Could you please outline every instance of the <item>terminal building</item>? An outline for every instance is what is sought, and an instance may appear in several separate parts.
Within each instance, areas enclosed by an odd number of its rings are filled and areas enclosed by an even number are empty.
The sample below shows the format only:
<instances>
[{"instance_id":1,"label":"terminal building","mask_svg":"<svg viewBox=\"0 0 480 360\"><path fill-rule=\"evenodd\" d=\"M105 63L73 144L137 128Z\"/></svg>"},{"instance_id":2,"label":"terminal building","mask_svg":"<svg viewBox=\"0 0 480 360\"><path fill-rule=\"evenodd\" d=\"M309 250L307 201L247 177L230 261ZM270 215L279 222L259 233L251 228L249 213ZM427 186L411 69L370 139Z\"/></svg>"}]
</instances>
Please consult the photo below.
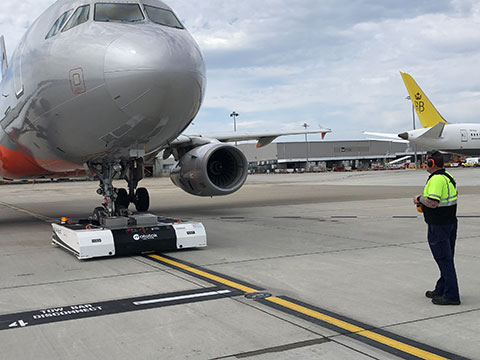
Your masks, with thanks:
<instances>
[{"instance_id":1,"label":"terminal building","mask_svg":"<svg viewBox=\"0 0 480 360\"><path fill-rule=\"evenodd\" d=\"M401 165L405 162L415 163L415 150L409 147L408 143L395 141L373 140L351 140L349 141L324 141L302 142L281 142L273 143L263 148L257 148L255 143L247 143L238 145L247 157L252 171L267 172L267 170L275 170L282 172L307 170L312 171L364 169L386 166L393 161L402 159L397 165ZM418 148L416 152L418 161L427 150Z\"/></svg>"},{"instance_id":2,"label":"terminal building","mask_svg":"<svg viewBox=\"0 0 480 360\"><path fill-rule=\"evenodd\" d=\"M415 154L417 154L418 164L427 150L419 147L415 148L407 143L397 141L373 140L350 140L346 141L277 142L273 143L261 148L256 148L256 143L241 143L237 145L245 155L249 163L249 172L256 173L312 171L344 170L386 168L393 166L402 166L406 163L415 163ZM161 155L157 158L153 173L158 176L169 173L175 162L172 158L163 161Z\"/></svg>"}]
</instances>

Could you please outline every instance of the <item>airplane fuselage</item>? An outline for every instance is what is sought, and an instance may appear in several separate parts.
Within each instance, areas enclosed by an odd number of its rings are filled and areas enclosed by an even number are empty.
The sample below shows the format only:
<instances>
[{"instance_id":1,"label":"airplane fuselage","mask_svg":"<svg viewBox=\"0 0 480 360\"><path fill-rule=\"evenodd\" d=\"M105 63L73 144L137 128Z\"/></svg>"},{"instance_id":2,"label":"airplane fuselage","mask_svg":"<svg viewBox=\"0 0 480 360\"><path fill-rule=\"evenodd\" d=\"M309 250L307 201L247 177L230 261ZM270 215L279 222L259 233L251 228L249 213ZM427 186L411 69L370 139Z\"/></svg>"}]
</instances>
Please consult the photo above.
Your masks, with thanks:
<instances>
[{"instance_id":1,"label":"airplane fuselage","mask_svg":"<svg viewBox=\"0 0 480 360\"><path fill-rule=\"evenodd\" d=\"M133 1L128 4L138 4L143 18L132 22L116 21L96 21L96 1L65 0L56 2L39 17L22 39L12 56L8 70L0 85L0 176L14 178L66 173L83 170L83 164L88 161L109 158L115 159L128 158L131 150L141 150L148 154L170 143L187 127L199 111L205 92L205 67L199 48L187 30L153 22L145 10L145 5L170 10L163 2L156 0ZM59 31L53 36L47 37L57 19L68 11L67 20L79 7L90 5L88 20L65 31ZM108 1L109 4L126 4L116 1Z\"/></svg>"},{"instance_id":2,"label":"airplane fuselage","mask_svg":"<svg viewBox=\"0 0 480 360\"><path fill-rule=\"evenodd\" d=\"M430 149L435 149L446 152L469 156L476 155L480 155L480 124L474 123L465 123L461 124L446 124L440 136L436 137L423 136L430 128L425 128L413 130L407 132L408 136L406 139L414 143Z\"/></svg>"}]
</instances>

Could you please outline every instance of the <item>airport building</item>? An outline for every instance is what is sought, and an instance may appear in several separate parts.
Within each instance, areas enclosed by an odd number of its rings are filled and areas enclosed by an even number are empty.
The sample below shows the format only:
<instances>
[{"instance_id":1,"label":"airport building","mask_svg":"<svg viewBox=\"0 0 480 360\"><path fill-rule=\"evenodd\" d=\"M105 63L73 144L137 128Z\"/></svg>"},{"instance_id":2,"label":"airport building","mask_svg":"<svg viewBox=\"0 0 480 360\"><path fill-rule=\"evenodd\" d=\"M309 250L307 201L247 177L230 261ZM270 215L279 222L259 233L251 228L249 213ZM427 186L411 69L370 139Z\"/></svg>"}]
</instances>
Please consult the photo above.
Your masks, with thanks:
<instances>
[{"instance_id":1,"label":"airport building","mask_svg":"<svg viewBox=\"0 0 480 360\"><path fill-rule=\"evenodd\" d=\"M312 171L366 169L385 168L397 166L402 166L407 162L415 163L415 148L409 148L409 144L397 141L373 140L350 140L346 141L277 142L258 149L255 142L239 143L238 147L243 151L249 163L249 169L251 173L285 172L303 171L307 170ZM156 161L154 172L157 176L169 173L175 162L172 158L163 161L160 155ZM416 151L419 162L428 149L417 147ZM391 162L397 160L396 164Z\"/></svg>"},{"instance_id":2,"label":"airport building","mask_svg":"<svg viewBox=\"0 0 480 360\"><path fill-rule=\"evenodd\" d=\"M252 171L259 172L268 172L268 170L276 170L281 172L292 171L303 171L307 169L313 171L363 169L368 169L376 167L383 167L398 159L403 159L397 164L402 166L404 162L415 162L415 151L405 143L394 141L372 140L351 140L349 141L323 141L301 142L281 142L273 143L263 148L257 149L255 144L249 143L239 145L246 156ZM425 149L417 149L418 160L427 150Z\"/></svg>"}]
</instances>

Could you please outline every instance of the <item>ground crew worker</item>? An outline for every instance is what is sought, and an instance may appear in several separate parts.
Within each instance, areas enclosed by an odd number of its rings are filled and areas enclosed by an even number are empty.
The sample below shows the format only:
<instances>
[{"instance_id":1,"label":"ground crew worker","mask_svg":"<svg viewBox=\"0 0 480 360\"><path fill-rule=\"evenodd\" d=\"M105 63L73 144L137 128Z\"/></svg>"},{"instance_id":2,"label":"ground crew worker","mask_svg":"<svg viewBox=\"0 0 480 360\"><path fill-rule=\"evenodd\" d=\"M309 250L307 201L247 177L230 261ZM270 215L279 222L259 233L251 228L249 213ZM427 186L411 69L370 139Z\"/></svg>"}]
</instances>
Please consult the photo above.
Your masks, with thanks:
<instances>
[{"instance_id":1,"label":"ground crew worker","mask_svg":"<svg viewBox=\"0 0 480 360\"><path fill-rule=\"evenodd\" d=\"M424 189L423 195L416 195L413 199L414 204L421 204L422 209L425 221L428 225L428 242L433 256L440 270L440 278L437 282L434 290L426 292L425 296L432 299L432 303L438 305L460 305L460 299L457 278L454 263L454 252L457 233L457 219L456 215L457 205L457 192L455 179L444 168L444 164L443 155L438 151L432 151L427 153L427 170L430 174Z\"/></svg>"}]
</instances>

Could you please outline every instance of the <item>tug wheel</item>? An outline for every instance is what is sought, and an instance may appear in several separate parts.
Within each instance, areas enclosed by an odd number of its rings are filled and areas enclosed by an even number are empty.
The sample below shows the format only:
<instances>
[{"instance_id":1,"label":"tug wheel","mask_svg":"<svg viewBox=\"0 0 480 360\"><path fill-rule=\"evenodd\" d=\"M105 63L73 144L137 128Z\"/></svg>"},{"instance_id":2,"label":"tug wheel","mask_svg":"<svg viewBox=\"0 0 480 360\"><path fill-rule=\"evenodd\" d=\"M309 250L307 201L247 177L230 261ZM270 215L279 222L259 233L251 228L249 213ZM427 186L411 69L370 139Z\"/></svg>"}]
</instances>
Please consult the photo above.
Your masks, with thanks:
<instances>
[{"instance_id":1,"label":"tug wheel","mask_svg":"<svg viewBox=\"0 0 480 360\"><path fill-rule=\"evenodd\" d=\"M106 210L102 207L98 207L94 209L92 217L93 222L97 222L99 224L101 223L101 219L107 217L107 215Z\"/></svg>"}]
</instances>

